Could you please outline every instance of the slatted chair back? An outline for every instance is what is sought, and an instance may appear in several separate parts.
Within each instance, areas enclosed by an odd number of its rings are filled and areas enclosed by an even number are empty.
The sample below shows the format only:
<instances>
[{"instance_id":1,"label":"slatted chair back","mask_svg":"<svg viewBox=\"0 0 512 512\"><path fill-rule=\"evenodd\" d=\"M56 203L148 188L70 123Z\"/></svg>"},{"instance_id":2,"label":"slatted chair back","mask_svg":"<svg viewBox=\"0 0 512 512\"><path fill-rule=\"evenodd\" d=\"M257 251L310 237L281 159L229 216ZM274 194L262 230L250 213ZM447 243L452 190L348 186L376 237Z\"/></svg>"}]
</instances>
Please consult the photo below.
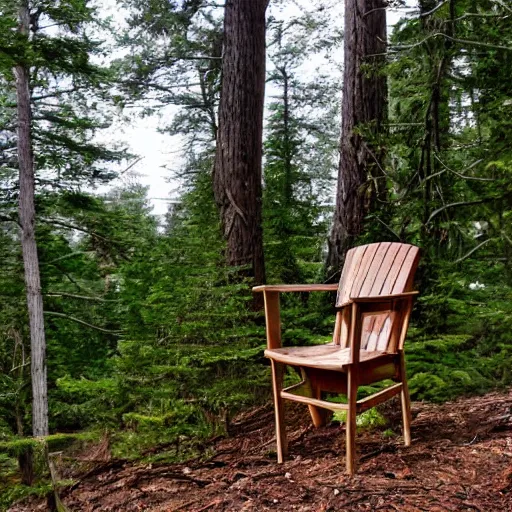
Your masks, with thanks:
<instances>
[{"instance_id":1,"label":"slatted chair back","mask_svg":"<svg viewBox=\"0 0 512 512\"><path fill-rule=\"evenodd\" d=\"M336 305L340 307L350 302L350 298L365 297L376 297L412 291L414 276L419 260L419 248L409 244L382 242L357 247L348 251L339 284ZM361 341L361 349L371 351L377 351L393 352L403 348L403 334L407 328L402 320L403 308L398 308L383 313L369 315L364 318ZM334 343L344 345L341 341L347 339L348 314L349 308L337 314Z\"/></svg>"}]
</instances>

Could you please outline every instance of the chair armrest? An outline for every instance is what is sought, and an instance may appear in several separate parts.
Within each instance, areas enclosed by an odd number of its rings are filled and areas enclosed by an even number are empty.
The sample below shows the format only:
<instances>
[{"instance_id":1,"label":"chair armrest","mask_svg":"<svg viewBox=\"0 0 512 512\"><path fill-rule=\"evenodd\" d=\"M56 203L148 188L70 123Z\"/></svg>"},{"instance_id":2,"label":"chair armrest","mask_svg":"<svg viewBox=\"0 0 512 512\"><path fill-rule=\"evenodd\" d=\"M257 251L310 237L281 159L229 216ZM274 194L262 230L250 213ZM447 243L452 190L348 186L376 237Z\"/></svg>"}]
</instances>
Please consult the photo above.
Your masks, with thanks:
<instances>
[{"instance_id":1,"label":"chair armrest","mask_svg":"<svg viewBox=\"0 0 512 512\"><path fill-rule=\"evenodd\" d=\"M262 285L253 287L252 290L254 292L301 292L324 291L338 291L338 284L288 284L290 285L282 284L279 285Z\"/></svg>"},{"instance_id":2,"label":"chair armrest","mask_svg":"<svg viewBox=\"0 0 512 512\"><path fill-rule=\"evenodd\" d=\"M366 304L379 303L381 304L386 303L390 303L394 300L398 300L416 296L420 291L412 291L398 294L376 296L356 297L352 297L347 301L337 306L337 309L340 309L355 303L356 304Z\"/></svg>"},{"instance_id":3,"label":"chair armrest","mask_svg":"<svg viewBox=\"0 0 512 512\"><path fill-rule=\"evenodd\" d=\"M355 303L382 302L408 298L417 295L420 291L410 291L412 292L407 292L396 294L375 296L359 297L350 297L350 301Z\"/></svg>"}]
</instances>

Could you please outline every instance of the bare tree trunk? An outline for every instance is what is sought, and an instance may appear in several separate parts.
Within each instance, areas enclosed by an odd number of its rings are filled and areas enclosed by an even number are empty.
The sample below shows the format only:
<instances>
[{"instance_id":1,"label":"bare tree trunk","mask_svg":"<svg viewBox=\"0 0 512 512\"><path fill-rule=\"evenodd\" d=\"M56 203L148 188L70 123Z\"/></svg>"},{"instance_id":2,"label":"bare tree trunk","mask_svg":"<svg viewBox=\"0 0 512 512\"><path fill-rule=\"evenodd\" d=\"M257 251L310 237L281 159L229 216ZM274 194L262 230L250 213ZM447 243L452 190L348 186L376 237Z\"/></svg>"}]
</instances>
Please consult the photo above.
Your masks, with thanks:
<instances>
[{"instance_id":1,"label":"bare tree trunk","mask_svg":"<svg viewBox=\"0 0 512 512\"><path fill-rule=\"evenodd\" d=\"M21 238L31 341L31 371L33 402L32 414L33 430L33 436L38 437L48 435L47 371L46 366L46 347L43 314L43 305L40 281L39 265L35 235L35 198L34 165L32 150L31 125L31 113L29 79L29 69L23 64L18 64L14 69L16 80L17 106L17 148L18 152L20 193L19 204L19 219L21 227ZM22 35L29 38L30 14L27 0L21 0L19 10L19 30Z\"/></svg>"},{"instance_id":2,"label":"bare tree trunk","mask_svg":"<svg viewBox=\"0 0 512 512\"><path fill-rule=\"evenodd\" d=\"M328 276L334 280L338 277L347 251L352 247L357 236L361 234L364 218L377 197L385 196L385 184L382 171L383 152L371 140L381 131L382 122L386 114L386 79L382 72L386 47L386 16L385 7L387 3L383 0L345 0L344 76L342 106L342 122L340 148L340 157L336 203L332 229L329 241L329 251L327 261Z\"/></svg>"},{"instance_id":3,"label":"bare tree trunk","mask_svg":"<svg viewBox=\"0 0 512 512\"><path fill-rule=\"evenodd\" d=\"M227 242L226 261L229 266L245 266L248 270L244 274L252 279L254 284L264 283L265 277L261 220L262 215L262 140L265 76L265 13L268 0L227 0L225 7L224 32L224 45L216 154L214 170L214 194L219 209L224 236Z\"/></svg>"}]
</instances>

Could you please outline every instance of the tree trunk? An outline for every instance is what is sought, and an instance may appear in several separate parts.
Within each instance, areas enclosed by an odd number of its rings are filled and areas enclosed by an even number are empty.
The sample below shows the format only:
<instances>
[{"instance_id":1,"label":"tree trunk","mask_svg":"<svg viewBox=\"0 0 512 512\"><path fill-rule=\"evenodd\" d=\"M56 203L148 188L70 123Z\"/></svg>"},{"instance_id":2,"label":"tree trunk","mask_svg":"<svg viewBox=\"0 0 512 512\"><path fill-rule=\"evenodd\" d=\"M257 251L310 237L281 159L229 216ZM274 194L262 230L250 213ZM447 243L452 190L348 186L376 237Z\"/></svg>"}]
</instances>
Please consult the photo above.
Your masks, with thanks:
<instances>
[{"instance_id":1,"label":"tree trunk","mask_svg":"<svg viewBox=\"0 0 512 512\"><path fill-rule=\"evenodd\" d=\"M23 485L30 486L34 483L34 472L33 447L26 447L23 452L18 455L18 463L21 475L21 482Z\"/></svg>"},{"instance_id":2,"label":"tree trunk","mask_svg":"<svg viewBox=\"0 0 512 512\"><path fill-rule=\"evenodd\" d=\"M225 7L224 32L224 45L216 154L214 170L214 189L215 199L219 208L223 233L227 242L226 259L228 266L244 266L243 275L250 277L254 284L265 283L262 232L262 135L265 80L265 13L268 0L227 0Z\"/></svg>"},{"instance_id":3,"label":"tree trunk","mask_svg":"<svg viewBox=\"0 0 512 512\"><path fill-rule=\"evenodd\" d=\"M25 64L18 64L14 69L16 80L17 106L17 148L18 152L20 193L19 200L19 218L21 229L21 239L31 341L31 371L33 402L32 416L33 428L33 436L38 437L48 435L47 373L46 368L46 347L43 314L43 305L40 281L39 265L35 235L35 199L34 166L32 150L31 127L31 113L29 79L29 70ZM27 0L21 0L19 11L19 31L24 37L29 38L30 14Z\"/></svg>"},{"instance_id":4,"label":"tree trunk","mask_svg":"<svg viewBox=\"0 0 512 512\"><path fill-rule=\"evenodd\" d=\"M382 170L383 151L375 143L375 137L380 133L385 116L387 95L386 80L382 70L386 48L386 2L382 0L345 0L344 76L342 106L342 119L339 167L336 204L329 244L327 263L328 276L334 281L339 276L346 253L354 244L358 235L362 232L364 218L377 198L385 195L385 183Z\"/></svg>"}]
</instances>

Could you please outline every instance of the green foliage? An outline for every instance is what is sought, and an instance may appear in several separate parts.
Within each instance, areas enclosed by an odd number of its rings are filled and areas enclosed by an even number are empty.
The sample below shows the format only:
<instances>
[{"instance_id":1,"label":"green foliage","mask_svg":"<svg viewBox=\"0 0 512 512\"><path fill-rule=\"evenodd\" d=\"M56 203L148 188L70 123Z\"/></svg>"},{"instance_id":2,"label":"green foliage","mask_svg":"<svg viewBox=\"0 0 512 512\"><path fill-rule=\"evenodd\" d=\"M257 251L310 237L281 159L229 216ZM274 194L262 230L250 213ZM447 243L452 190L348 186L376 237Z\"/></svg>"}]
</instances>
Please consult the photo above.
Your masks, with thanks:
<instances>
[{"instance_id":1,"label":"green foliage","mask_svg":"<svg viewBox=\"0 0 512 512\"><path fill-rule=\"evenodd\" d=\"M330 190L338 141L337 127L327 121L337 114L338 103L332 99L337 87L331 77L315 74L314 83L301 77L300 68L307 56L333 46L333 30L328 15L318 15L315 19L309 12L283 22L272 18L269 28L271 70L269 76L269 81L278 92L268 106L267 135L264 145L265 152L263 210L265 261L269 282L299 283L318 280L323 266L323 256L322 251L327 231L329 211L322 205L332 197Z\"/></svg>"},{"instance_id":2,"label":"green foliage","mask_svg":"<svg viewBox=\"0 0 512 512\"><path fill-rule=\"evenodd\" d=\"M387 425L387 421L385 417L379 412L377 408L372 408L368 410L363 412L356 417L356 425L358 429L363 430L368 430L381 429ZM337 421L343 424L346 420L346 411L336 411L333 416L333 421Z\"/></svg>"},{"instance_id":3,"label":"green foliage","mask_svg":"<svg viewBox=\"0 0 512 512\"><path fill-rule=\"evenodd\" d=\"M123 431L114 434L112 446L114 456L126 458L139 458L146 451L158 445L164 446L173 444L174 460L184 457L191 450L203 439L212 434L212 429L206 418L199 408L191 404L175 400L165 414L158 416L150 416L133 412L124 414L122 418L124 427ZM166 457L173 457L167 448Z\"/></svg>"},{"instance_id":4,"label":"green foliage","mask_svg":"<svg viewBox=\"0 0 512 512\"><path fill-rule=\"evenodd\" d=\"M127 53L113 65L119 79L112 99L113 71L96 65L105 47L97 40L97 14L86 0L38 3L39 22L60 23L59 32L38 28L28 43L16 35L15 11L8 12L3 1L0 25L0 370L0 507L29 494L45 494L51 490L43 481L30 489L17 485L15 457L29 450L41 450L41 443L25 436L30 432L29 338L15 208L17 196L12 65L23 61L32 69L35 154L37 165L37 232L46 318L51 432L75 431L81 434L54 434L46 440L53 451L97 439L99 428L110 431L113 456L173 461L201 453L201 442L213 435L229 433L231 415L244 408L270 400L268 366L263 357L264 330L262 314L252 311L249 286L237 278L240 269L226 268L211 177L222 38L220 18L211 3L125 0L131 8L128 30L117 41ZM420 294L405 350L412 398L437 402L512 384L512 264L512 188L510 51L502 48L511 35L506 6L495 2L462 0L443 5L431 14L403 19L392 36L388 72L390 92L388 136L374 143L386 152L386 184L390 201L369 218L361 241L398 239L421 245L424 257L418 273ZM329 8L287 20L269 19L269 82L273 85L266 126L264 182L264 240L269 282L319 282L322 272L337 148L339 84L317 72L312 81L305 71L306 57L332 53L340 44L340 35L331 29ZM121 108L140 104L145 115L172 105L184 107L163 131L183 137L188 157L176 175L182 185L179 203L171 207L163 227L153 218L144 187L130 185L101 196L83 193L84 186L113 177L111 163L121 159L115 144L93 145L95 135ZM285 294L281 301L284 345L305 345L328 341L335 320L332 309L320 295ZM373 408L357 418L359 428L386 427L382 416ZM385 382L360 388L360 398L382 388ZM296 382L299 376L290 372L286 381Z\"/></svg>"},{"instance_id":5,"label":"green foliage","mask_svg":"<svg viewBox=\"0 0 512 512\"><path fill-rule=\"evenodd\" d=\"M8 481L0 482L0 510L6 510L11 505L16 502L21 501L30 497L36 497L43 498L53 491L53 488L50 482L39 483L29 487L21 484L15 483L9 485Z\"/></svg>"},{"instance_id":6,"label":"green foliage","mask_svg":"<svg viewBox=\"0 0 512 512\"><path fill-rule=\"evenodd\" d=\"M43 439L27 437L14 437L6 441L0 441L0 452L11 456L16 457L29 450L33 450L42 454L47 448L50 452L59 451L68 448L74 443L78 441L83 442L89 441L97 438L96 434L92 432L82 432L80 433L60 433L47 436Z\"/></svg>"},{"instance_id":7,"label":"green foliage","mask_svg":"<svg viewBox=\"0 0 512 512\"><path fill-rule=\"evenodd\" d=\"M409 384L410 392L413 399L435 401L439 402L454 398L462 394L482 393L498 386L511 385L510 373L506 370L510 367L512 350L510 346L497 346L492 352L485 354L485 344L468 335L446 335L441 338L424 341L410 341L407 348L407 366L410 377Z\"/></svg>"}]
</instances>

